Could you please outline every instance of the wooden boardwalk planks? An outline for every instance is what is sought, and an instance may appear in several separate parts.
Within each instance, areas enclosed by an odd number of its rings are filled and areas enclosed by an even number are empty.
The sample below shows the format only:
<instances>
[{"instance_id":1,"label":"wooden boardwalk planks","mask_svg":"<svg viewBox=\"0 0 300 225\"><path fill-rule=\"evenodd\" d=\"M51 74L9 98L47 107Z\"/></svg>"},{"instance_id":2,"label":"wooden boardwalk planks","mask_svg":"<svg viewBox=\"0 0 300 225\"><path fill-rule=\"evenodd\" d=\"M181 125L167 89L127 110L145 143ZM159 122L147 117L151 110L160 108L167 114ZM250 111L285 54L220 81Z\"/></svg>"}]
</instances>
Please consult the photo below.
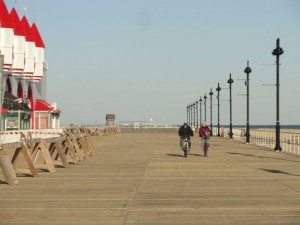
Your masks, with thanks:
<instances>
[{"instance_id":1,"label":"wooden boardwalk planks","mask_svg":"<svg viewBox=\"0 0 300 225\"><path fill-rule=\"evenodd\" d=\"M138 225L170 224L174 225L219 224L299 224L300 218L300 158L285 154L272 152L259 147L219 138L213 137L211 141L212 145L207 158L203 157L200 148L199 140L194 136L192 150L188 158L184 158L178 147L178 139L176 133L121 133L115 136L96 136L92 137L93 144L96 150L96 154L78 164L73 164L68 168L57 168L55 173L39 173L39 178L19 177L20 185L11 186L7 185L0 185L0 225L24 225L73 224Z\"/></svg>"}]
</instances>

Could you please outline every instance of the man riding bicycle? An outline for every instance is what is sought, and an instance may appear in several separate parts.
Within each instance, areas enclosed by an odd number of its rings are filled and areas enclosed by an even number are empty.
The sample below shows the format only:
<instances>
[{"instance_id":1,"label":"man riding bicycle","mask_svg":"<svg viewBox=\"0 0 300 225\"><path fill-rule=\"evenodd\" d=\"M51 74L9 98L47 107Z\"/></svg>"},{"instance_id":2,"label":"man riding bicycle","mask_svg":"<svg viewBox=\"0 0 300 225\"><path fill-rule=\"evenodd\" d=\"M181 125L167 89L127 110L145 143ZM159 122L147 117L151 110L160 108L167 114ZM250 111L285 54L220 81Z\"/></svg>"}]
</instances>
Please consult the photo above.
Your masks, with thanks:
<instances>
[{"instance_id":1,"label":"man riding bicycle","mask_svg":"<svg viewBox=\"0 0 300 225\"><path fill-rule=\"evenodd\" d=\"M180 146L181 148L183 144L183 140L185 136L186 137L188 138L189 148L191 148L191 142L190 137L193 136L193 131L190 126L189 127L187 123L184 123L179 129L178 134L180 138Z\"/></svg>"}]
</instances>

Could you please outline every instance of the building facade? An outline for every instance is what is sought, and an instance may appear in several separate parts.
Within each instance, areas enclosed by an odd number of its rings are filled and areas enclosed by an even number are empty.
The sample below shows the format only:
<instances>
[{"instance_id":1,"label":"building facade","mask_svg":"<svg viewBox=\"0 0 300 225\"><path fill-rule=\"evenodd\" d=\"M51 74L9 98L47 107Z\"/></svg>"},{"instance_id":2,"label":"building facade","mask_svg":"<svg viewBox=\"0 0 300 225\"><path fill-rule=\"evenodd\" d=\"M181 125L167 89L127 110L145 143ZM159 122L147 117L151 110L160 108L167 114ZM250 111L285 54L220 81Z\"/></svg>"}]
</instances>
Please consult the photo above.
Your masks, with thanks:
<instances>
[{"instance_id":1,"label":"building facade","mask_svg":"<svg viewBox=\"0 0 300 225\"><path fill-rule=\"evenodd\" d=\"M55 103L51 104L47 102L46 90L47 86L47 74L48 66L45 60L45 45L35 22L30 25L25 15L21 19L15 9L8 10L3 0L0 0L0 54L4 56L2 76L2 86L3 92L1 120L1 130L13 130L25 128L34 129L40 129L59 128L59 120L61 111L57 108Z\"/></svg>"}]
</instances>

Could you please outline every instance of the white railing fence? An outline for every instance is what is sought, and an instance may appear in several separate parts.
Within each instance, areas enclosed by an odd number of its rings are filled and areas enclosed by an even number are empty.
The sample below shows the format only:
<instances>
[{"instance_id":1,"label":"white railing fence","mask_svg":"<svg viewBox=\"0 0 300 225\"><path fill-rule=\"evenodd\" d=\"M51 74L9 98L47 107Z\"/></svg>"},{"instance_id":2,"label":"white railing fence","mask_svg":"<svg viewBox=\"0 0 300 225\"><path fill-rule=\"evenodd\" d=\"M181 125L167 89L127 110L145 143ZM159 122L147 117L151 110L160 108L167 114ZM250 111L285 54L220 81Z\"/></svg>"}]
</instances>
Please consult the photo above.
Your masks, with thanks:
<instances>
[{"instance_id":1,"label":"white railing fence","mask_svg":"<svg viewBox=\"0 0 300 225\"><path fill-rule=\"evenodd\" d=\"M0 132L0 144L2 144L18 142L21 140L22 135L23 135L27 136L30 132L31 138L48 138L59 137L63 135L63 129L41 129L39 130L24 130L8 131L4 131Z\"/></svg>"},{"instance_id":2,"label":"white railing fence","mask_svg":"<svg viewBox=\"0 0 300 225\"><path fill-rule=\"evenodd\" d=\"M260 130L250 130L250 144L254 144L256 145L265 147L274 150L276 143L276 133L275 128L273 131L267 130L262 130L264 129ZM280 145L282 149L282 152L285 152L291 154L300 156L300 133L294 132L293 131L287 132L282 132L281 130L280 135ZM235 127L232 131L233 135L233 139L236 140L246 142L246 135L245 137L246 130L241 128L240 129L236 128ZM220 131L221 136L225 138L229 138L229 128L223 128ZM218 130L217 128L213 128L213 135L217 135L218 134Z\"/></svg>"}]
</instances>

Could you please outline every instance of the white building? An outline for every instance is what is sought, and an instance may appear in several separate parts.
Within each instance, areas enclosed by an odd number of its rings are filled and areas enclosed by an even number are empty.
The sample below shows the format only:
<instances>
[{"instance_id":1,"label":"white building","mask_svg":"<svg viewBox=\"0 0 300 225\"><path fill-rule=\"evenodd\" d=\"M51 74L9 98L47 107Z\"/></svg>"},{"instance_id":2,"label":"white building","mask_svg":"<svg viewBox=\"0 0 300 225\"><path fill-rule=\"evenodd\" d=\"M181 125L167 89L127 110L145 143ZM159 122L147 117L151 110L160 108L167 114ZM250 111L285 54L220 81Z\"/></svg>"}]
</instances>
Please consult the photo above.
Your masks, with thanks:
<instances>
[{"instance_id":1,"label":"white building","mask_svg":"<svg viewBox=\"0 0 300 225\"><path fill-rule=\"evenodd\" d=\"M45 60L45 45L35 23L30 25L25 15L20 19L14 7L9 13L3 0L0 0L0 53L4 55L3 78L3 89L7 96L14 96L20 101L20 105L13 104L9 104L9 101L15 101L10 98L4 99L6 104L2 104L1 130L8 129L7 123L9 118L10 124L18 124L20 127L11 127L12 130L24 128L23 124L29 124L28 129L36 129L59 128L59 124L60 110L56 109L56 104L49 104L47 101L46 91L47 83L47 64ZM15 123L12 123L13 118L15 118ZM26 118L29 121L21 121ZM21 115L27 115L26 117Z\"/></svg>"}]
</instances>

